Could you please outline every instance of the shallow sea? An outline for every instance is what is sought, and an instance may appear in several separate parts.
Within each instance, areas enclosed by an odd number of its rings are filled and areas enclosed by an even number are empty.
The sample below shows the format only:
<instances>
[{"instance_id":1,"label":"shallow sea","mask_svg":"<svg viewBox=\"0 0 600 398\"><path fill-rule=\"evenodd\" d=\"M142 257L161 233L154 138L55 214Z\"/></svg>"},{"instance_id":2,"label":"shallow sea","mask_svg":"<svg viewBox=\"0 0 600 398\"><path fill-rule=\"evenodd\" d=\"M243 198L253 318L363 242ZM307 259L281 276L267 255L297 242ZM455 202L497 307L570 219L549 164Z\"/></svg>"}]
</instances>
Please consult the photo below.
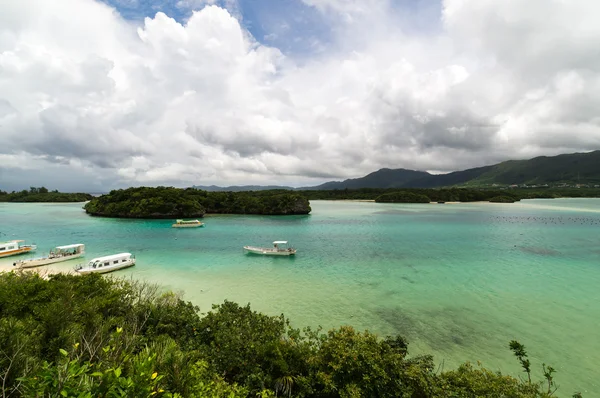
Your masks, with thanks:
<instances>
[{"instance_id":1,"label":"shallow sea","mask_svg":"<svg viewBox=\"0 0 600 398\"><path fill-rule=\"evenodd\" d=\"M212 304L232 300L270 314L285 313L297 327L322 325L325 329L347 324L384 335L401 334L408 338L411 354L430 353L446 370L466 361L481 361L485 367L519 376L519 367L508 348L508 342L515 338L526 346L536 376L541 377L541 362L554 365L561 398L580 390L586 398L600 395L600 199L562 199L554 200L530 200L512 204L485 203L412 205L341 201L311 201L312 213L306 216L206 216L204 229L171 229L172 220L128 220L87 217L80 204L0 204L0 240L23 239L38 244L38 257L59 244L86 243L86 258L128 251L136 254L138 265L111 275L147 280L178 292L207 312ZM276 258L244 254L243 245L270 245L273 240L289 240L298 250L296 257ZM79 261L75 260L55 266L68 271ZM15 258L0 260L0 266L10 267Z\"/></svg>"}]
</instances>

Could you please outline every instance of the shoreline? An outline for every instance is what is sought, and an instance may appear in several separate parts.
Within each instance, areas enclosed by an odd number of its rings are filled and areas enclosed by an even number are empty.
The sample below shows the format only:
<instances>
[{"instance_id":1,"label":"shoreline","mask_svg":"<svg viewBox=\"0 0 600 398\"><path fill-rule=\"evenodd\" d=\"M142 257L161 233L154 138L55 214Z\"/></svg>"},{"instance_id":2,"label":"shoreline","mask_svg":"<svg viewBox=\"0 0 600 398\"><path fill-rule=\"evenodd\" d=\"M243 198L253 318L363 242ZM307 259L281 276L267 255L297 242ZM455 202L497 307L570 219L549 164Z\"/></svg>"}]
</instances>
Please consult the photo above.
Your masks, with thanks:
<instances>
[{"instance_id":1,"label":"shoreline","mask_svg":"<svg viewBox=\"0 0 600 398\"><path fill-rule=\"evenodd\" d=\"M20 256L13 256L0 259L0 273L11 272L36 273L43 278L45 278L50 275L61 274L77 274L73 268L73 263L68 264L70 260L62 263L58 263L29 268L19 268L13 265L14 262L18 260Z\"/></svg>"}]
</instances>

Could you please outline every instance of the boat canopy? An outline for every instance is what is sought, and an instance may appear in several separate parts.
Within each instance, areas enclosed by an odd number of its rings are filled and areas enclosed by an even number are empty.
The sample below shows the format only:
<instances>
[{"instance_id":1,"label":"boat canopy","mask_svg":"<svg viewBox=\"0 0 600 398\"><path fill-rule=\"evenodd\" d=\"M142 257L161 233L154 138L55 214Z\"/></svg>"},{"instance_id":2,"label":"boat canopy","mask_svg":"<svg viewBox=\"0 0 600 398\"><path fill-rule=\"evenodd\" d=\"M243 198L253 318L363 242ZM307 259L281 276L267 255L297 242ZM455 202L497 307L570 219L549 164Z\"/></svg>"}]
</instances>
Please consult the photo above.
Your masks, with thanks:
<instances>
[{"instance_id":1,"label":"boat canopy","mask_svg":"<svg viewBox=\"0 0 600 398\"><path fill-rule=\"evenodd\" d=\"M85 245L83 244L70 244L72 245L58 246L54 248L60 250L65 250L74 249L79 247L83 247Z\"/></svg>"},{"instance_id":2,"label":"boat canopy","mask_svg":"<svg viewBox=\"0 0 600 398\"><path fill-rule=\"evenodd\" d=\"M95 258L90 260L90 263L95 262L101 262L110 261L127 257L131 257L133 255L130 253L120 253L118 254Z\"/></svg>"},{"instance_id":3,"label":"boat canopy","mask_svg":"<svg viewBox=\"0 0 600 398\"><path fill-rule=\"evenodd\" d=\"M13 241L1 242L0 241L0 245L6 246L5 245L17 244L17 245L22 242L25 242L22 240L11 240Z\"/></svg>"},{"instance_id":4,"label":"boat canopy","mask_svg":"<svg viewBox=\"0 0 600 398\"><path fill-rule=\"evenodd\" d=\"M287 241L275 241L273 242L274 246L276 244L286 244L289 242Z\"/></svg>"}]
</instances>

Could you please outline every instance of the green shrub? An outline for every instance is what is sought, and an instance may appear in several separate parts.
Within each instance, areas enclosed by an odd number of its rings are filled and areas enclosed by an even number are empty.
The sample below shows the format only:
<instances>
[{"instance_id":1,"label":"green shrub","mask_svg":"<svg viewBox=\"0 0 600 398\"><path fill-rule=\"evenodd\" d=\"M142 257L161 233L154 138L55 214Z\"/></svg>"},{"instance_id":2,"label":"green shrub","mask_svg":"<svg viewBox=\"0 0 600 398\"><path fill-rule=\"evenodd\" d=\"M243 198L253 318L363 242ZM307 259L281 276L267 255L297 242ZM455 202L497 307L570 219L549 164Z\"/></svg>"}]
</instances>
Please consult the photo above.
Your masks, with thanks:
<instances>
[{"instance_id":1,"label":"green shrub","mask_svg":"<svg viewBox=\"0 0 600 398\"><path fill-rule=\"evenodd\" d=\"M531 380L531 364L524 346L514 340L509 344L528 377L525 381L465 364L454 370L436 373L431 356L409 357L407 341L398 336L382 339L369 332L358 332L349 326L334 329L325 334L307 328L302 331L292 328L284 316L268 316L228 301L216 306L201 319L198 308L171 293L161 294L156 286L97 275L54 275L45 280L34 274L2 273L0 278L0 385L2 396L45 397L293 397L333 398L338 397L512 397L533 398L552 397L556 389L553 368L542 363L544 381Z\"/></svg>"}]
</instances>

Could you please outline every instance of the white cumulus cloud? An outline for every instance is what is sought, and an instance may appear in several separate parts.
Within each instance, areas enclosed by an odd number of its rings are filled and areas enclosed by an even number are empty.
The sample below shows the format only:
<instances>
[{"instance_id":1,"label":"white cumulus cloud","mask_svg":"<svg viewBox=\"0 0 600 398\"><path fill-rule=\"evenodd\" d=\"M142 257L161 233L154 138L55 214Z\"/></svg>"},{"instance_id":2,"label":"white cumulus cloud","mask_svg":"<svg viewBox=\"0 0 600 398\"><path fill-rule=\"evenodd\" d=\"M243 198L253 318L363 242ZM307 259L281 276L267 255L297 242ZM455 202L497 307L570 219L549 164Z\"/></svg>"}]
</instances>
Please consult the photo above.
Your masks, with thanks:
<instances>
[{"instance_id":1,"label":"white cumulus cloud","mask_svg":"<svg viewBox=\"0 0 600 398\"><path fill-rule=\"evenodd\" d=\"M230 12L211 1L181 1L181 7L196 9L183 24L160 12L138 23L126 21L112 8L92 0L23 0L0 3L0 187L47 178L47 184L69 190L82 186L107 188L144 184L271 184L310 185L329 179L359 176L384 166L449 171L513 158L594 149L600 147L600 56L595 47L600 38L600 26L593 17L600 13L600 3L589 1L532 0L526 4L515 0L444 0L438 29L422 34L408 33L403 23L410 12L387 1L302 0L325 14L334 32L332 43L313 57L299 61L257 41Z\"/></svg>"}]
</instances>

